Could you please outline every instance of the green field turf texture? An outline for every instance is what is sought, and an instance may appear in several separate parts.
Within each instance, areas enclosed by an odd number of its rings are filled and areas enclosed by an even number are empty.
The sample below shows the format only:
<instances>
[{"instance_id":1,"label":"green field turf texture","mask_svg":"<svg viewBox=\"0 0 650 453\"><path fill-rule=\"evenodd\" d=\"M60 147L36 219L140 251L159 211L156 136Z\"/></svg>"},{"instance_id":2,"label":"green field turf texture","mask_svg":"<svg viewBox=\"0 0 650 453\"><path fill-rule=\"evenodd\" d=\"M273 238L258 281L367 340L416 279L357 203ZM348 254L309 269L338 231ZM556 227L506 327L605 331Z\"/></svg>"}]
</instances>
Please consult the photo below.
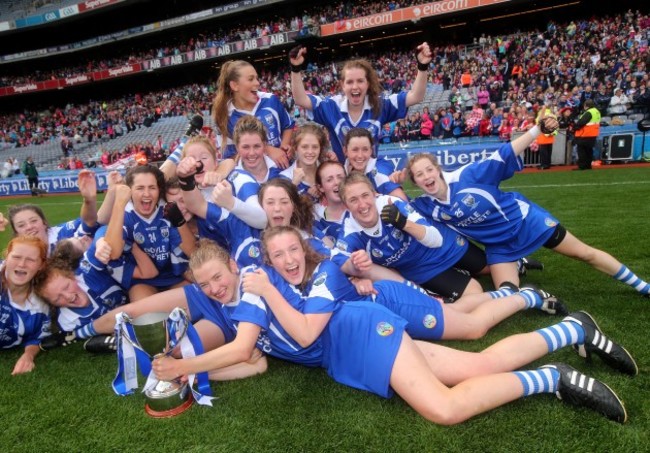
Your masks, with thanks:
<instances>
[{"instance_id":1,"label":"green field turf texture","mask_svg":"<svg viewBox=\"0 0 650 453\"><path fill-rule=\"evenodd\" d=\"M561 360L608 383L624 400L630 417L627 425L617 425L592 412L565 405L549 394L523 399L453 427L440 427L423 420L398 397L387 400L336 384L320 369L309 369L271 359L267 374L242 381L212 384L218 398L213 408L197 407L173 419L152 419L144 414L144 396L117 397L110 387L116 368L115 355L95 356L84 352L80 344L38 355L34 372L14 378L9 374L21 351L16 350L0 352L0 417L3 421L2 452L73 451L247 452L380 451L384 452L503 451L617 451L630 452L649 451L650 395L648 326L650 319L650 300L642 298L630 288L578 262L542 249L533 255L547 265L543 272L531 272L525 281L532 282L562 297L572 310L586 309L596 317L606 334L622 343L636 357L641 374L633 379L608 369L598 358L587 364L570 349L561 350L533 365ZM503 184L503 188L520 191L558 217L567 229L586 242L613 254L643 278L650 279L650 168L621 168L608 171L535 173L519 175ZM482 341L445 343L452 346L476 352L508 335L552 325L557 319L532 311L514 316L491 331ZM42 198L0 199L0 209L6 213L6 206L23 202L41 203L53 225L77 216L80 204L77 196L49 196ZM1 235L3 249L9 234ZM484 287L491 288L489 280L483 280Z\"/></svg>"}]
</instances>

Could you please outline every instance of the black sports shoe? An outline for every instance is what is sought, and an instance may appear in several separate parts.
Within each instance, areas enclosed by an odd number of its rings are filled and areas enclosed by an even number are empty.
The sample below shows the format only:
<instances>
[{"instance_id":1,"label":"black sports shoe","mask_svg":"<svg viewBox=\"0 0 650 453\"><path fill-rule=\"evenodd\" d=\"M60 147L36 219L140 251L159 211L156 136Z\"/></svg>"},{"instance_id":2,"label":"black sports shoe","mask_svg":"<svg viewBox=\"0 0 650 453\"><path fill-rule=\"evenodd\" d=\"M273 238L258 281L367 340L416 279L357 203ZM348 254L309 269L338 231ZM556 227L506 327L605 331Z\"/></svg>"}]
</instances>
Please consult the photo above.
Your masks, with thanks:
<instances>
[{"instance_id":1,"label":"black sports shoe","mask_svg":"<svg viewBox=\"0 0 650 453\"><path fill-rule=\"evenodd\" d=\"M84 343L83 347L87 352L96 353L113 353L117 351L117 345L115 340L115 336L111 335L98 335L90 338Z\"/></svg>"},{"instance_id":2,"label":"black sports shoe","mask_svg":"<svg viewBox=\"0 0 650 453\"><path fill-rule=\"evenodd\" d=\"M40 342L39 347L42 351L47 351L61 346L65 347L78 341L78 340L73 332L66 332L62 331L51 335L45 338Z\"/></svg>"},{"instance_id":3,"label":"black sports shoe","mask_svg":"<svg viewBox=\"0 0 650 453\"><path fill-rule=\"evenodd\" d=\"M544 265L542 262L529 257L522 257L521 261L526 270L540 270L540 271L544 269Z\"/></svg>"},{"instance_id":4,"label":"black sports shoe","mask_svg":"<svg viewBox=\"0 0 650 453\"><path fill-rule=\"evenodd\" d=\"M627 414L624 405L614 391L605 384L580 372L568 365L560 363L551 363L540 368L555 368L560 374L556 396L561 400L573 405L587 407L604 415L611 420L621 423L625 423L627 419Z\"/></svg>"},{"instance_id":5,"label":"black sports shoe","mask_svg":"<svg viewBox=\"0 0 650 453\"><path fill-rule=\"evenodd\" d=\"M538 309L550 315L567 316L569 313L568 308L561 299L553 295L531 283L529 283L519 289L522 291L525 290L531 290L538 294L542 300L542 306Z\"/></svg>"},{"instance_id":6,"label":"black sports shoe","mask_svg":"<svg viewBox=\"0 0 650 453\"><path fill-rule=\"evenodd\" d=\"M591 353L595 353L609 366L623 373L633 376L638 375L638 367L635 361L629 352L623 347L606 337L601 330L592 316L585 311L573 312L562 320L569 321L579 324L583 327L585 334L585 344L573 346L580 356L589 360L591 357Z\"/></svg>"}]
</instances>

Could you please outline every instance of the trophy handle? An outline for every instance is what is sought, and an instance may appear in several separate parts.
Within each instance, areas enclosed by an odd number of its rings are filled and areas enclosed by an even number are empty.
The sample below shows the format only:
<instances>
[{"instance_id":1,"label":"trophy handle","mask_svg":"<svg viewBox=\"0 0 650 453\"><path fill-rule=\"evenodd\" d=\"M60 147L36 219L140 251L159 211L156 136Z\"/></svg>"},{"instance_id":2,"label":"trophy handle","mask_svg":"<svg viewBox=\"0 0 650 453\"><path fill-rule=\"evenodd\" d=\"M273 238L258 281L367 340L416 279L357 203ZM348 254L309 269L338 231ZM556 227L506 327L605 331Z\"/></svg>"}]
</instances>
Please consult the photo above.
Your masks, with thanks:
<instances>
[{"instance_id":1,"label":"trophy handle","mask_svg":"<svg viewBox=\"0 0 650 453\"><path fill-rule=\"evenodd\" d=\"M130 333L127 329L126 325L131 325L133 320L129 315L124 312L120 313L122 321L119 326L121 338L127 341L131 345L135 348L146 353L149 357L149 353L141 346L137 340L132 338Z\"/></svg>"},{"instance_id":2,"label":"trophy handle","mask_svg":"<svg viewBox=\"0 0 650 453\"><path fill-rule=\"evenodd\" d=\"M165 351L165 355L170 355L175 347L180 343L187 333L190 321L186 311L179 307L176 307L170 314L167 320L167 325L168 347Z\"/></svg>"}]
</instances>

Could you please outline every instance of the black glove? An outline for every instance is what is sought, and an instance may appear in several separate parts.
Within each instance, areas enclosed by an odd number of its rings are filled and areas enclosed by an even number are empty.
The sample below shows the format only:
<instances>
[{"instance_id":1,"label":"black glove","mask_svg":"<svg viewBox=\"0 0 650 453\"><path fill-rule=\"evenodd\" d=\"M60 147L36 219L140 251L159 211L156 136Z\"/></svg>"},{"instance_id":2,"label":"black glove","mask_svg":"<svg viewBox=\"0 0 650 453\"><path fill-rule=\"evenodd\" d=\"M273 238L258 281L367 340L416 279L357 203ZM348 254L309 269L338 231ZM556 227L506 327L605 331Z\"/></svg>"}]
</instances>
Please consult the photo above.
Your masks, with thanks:
<instances>
[{"instance_id":1,"label":"black glove","mask_svg":"<svg viewBox=\"0 0 650 453\"><path fill-rule=\"evenodd\" d=\"M389 204L384 206L381 212L381 220L386 223L392 225L401 230L403 230L406 225L407 219L399 210L394 204Z\"/></svg>"},{"instance_id":2,"label":"black glove","mask_svg":"<svg viewBox=\"0 0 650 453\"><path fill-rule=\"evenodd\" d=\"M195 188L196 184L195 180L194 175L190 175L185 177L178 177L180 187L182 191L191 191ZM203 173L204 166L202 162L199 160L196 164L196 174Z\"/></svg>"},{"instance_id":3,"label":"black glove","mask_svg":"<svg viewBox=\"0 0 650 453\"><path fill-rule=\"evenodd\" d=\"M547 123L552 121L554 122L556 121L552 118L543 118L539 120L538 125L540 129L540 131L544 134L549 135L553 133L557 130L558 126L553 127L549 127Z\"/></svg>"},{"instance_id":4,"label":"black glove","mask_svg":"<svg viewBox=\"0 0 650 453\"><path fill-rule=\"evenodd\" d=\"M415 56L417 64L417 68L420 72L421 71L425 72L429 70L429 64L431 63L424 63L420 62L418 58L419 53L420 52L416 50L416 54Z\"/></svg>"},{"instance_id":5,"label":"black glove","mask_svg":"<svg viewBox=\"0 0 650 453\"><path fill-rule=\"evenodd\" d=\"M185 224L186 221L176 202L167 202L163 209L163 217L171 223L171 225L177 228Z\"/></svg>"}]
</instances>

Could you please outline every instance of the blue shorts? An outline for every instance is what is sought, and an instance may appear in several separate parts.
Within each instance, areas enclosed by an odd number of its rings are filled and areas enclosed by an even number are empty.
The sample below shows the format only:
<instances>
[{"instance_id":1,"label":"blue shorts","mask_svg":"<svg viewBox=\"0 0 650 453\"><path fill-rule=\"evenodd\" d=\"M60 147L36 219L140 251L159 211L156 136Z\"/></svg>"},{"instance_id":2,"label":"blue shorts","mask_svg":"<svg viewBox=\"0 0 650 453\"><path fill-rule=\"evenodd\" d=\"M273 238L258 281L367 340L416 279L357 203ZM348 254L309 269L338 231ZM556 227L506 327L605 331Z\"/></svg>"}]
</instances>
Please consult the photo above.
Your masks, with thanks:
<instances>
[{"instance_id":1,"label":"blue shorts","mask_svg":"<svg viewBox=\"0 0 650 453\"><path fill-rule=\"evenodd\" d=\"M442 302L404 283L383 280L372 283L379 294L373 299L376 303L382 305L408 322L405 331L413 338L425 340L440 340L444 332L444 318L441 306Z\"/></svg>"},{"instance_id":2,"label":"blue shorts","mask_svg":"<svg viewBox=\"0 0 650 453\"><path fill-rule=\"evenodd\" d=\"M323 366L334 380L347 386L371 392L386 398L391 397L393 392L390 386L390 378L394 362L400 347L407 322L381 305L370 302L349 302L340 305L334 313L322 337L323 351Z\"/></svg>"},{"instance_id":3,"label":"blue shorts","mask_svg":"<svg viewBox=\"0 0 650 453\"><path fill-rule=\"evenodd\" d=\"M157 276L153 278L149 279L132 279L131 286L139 284L143 284L148 285L154 287L160 291L169 289L175 285L180 283L184 281L184 277L175 275L170 272L162 272Z\"/></svg>"}]
</instances>

